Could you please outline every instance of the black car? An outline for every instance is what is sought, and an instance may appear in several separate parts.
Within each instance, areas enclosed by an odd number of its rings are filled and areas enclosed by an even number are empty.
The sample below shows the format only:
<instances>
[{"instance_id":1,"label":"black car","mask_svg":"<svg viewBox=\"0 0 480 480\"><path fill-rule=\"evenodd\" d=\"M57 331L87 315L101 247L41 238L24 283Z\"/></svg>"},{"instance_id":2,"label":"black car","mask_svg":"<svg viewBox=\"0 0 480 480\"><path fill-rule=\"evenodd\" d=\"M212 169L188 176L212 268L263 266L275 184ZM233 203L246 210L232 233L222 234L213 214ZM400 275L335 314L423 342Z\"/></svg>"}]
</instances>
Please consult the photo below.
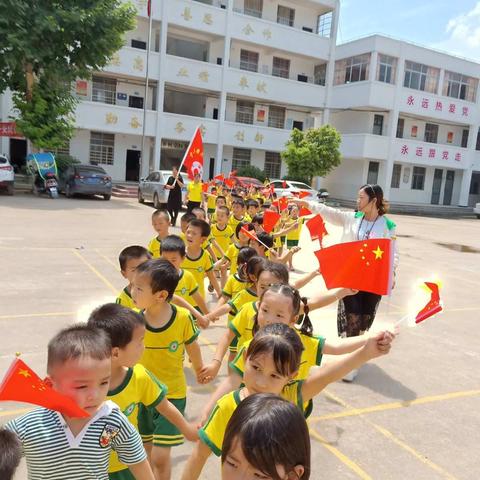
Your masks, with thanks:
<instances>
[{"instance_id":1,"label":"black car","mask_svg":"<svg viewBox=\"0 0 480 480\"><path fill-rule=\"evenodd\" d=\"M76 194L91 195L102 195L105 200L110 200L112 189L112 179L101 166L79 164L68 167L68 169L60 175L59 182L59 190L64 193L69 198Z\"/></svg>"}]
</instances>

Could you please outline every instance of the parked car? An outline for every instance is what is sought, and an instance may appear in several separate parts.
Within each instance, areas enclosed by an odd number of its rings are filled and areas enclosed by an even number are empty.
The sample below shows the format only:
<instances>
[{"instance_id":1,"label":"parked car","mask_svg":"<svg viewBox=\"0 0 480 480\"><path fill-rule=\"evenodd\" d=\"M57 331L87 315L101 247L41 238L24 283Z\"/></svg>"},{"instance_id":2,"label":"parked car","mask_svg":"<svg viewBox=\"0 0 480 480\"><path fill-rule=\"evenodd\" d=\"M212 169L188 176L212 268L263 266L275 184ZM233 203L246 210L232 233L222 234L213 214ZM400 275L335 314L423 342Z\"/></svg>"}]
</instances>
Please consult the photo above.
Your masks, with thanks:
<instances>
[{"instance_id":1,"label":"parked car","mask_svg":"<svg viewBox=\"0 0 480 480\"><path fill-rule=\"evenodd\" d=\"M247 188L252 185L255 187L263 188L264 186L262 182L257 179L252 177L234 176L233 175L232 179L235 180L238 185L242 187Z\"/></svg>"},{"instance_id":2,"label":"parked car","mask_svg":"<svg viewBox=\"0 0 480 480\"><path fill-rule=\"evenodd\" d=\"M156 209L166 208L166 205L168 200L169 190L164 188L169 178L172 174L171 170L158 170L152 172L145 178L140 179L138 193L138 199L139 203L147 202L152 203ZM187 186L190 181L186 172L181 172L184 185L182 189L182 199L185 200L187 192Z\"/></svg>"},{"instance_id":3,"label":"parked car","mask_svg":"<svg viewBox=\"0 0 480 480\"><path fill-rule=\"evenodd\" d=\"M292 195L293 193L297 193L303 191L310 193L304 199L308 201L314 201L323 200L328 197L328 193L324 192L320 192L314 189L307 184L302 182L297 181L285 180L272 180L271 183L274 187L274 190L278 197Z\"/></svg>"},{"instance_id":4,"label":"parked car","mask_svg":"<svg viewBox=\"0 0 480 480\"><path fill-rule=\"evenodd\" d=\"M102 167L94 165L80 164L76 164L67 168L67 170L59 175L59 191L63 192L68 199L77 194L92 195L101 195L106 200L110 200L112 189L112 179Z\"/></svg>"},{"instance_id":5,"label":"parked car","mask_svg":"<svg viewBox=\"0 0 480 480\"><path fill-rule=\"evenodd\" d=\"M479 220L480 218L480 203L476 203L476 206L474 208L474 212Z\"/></svg>"},{"instance_id":6,"label":"parked car","mask_svg":"<svg viewBox=\"0 0 480 480\"><path fill-rule=\"evenodd\" d=\"M8 195L14 195L14 169L6 155L0 155L0 189L5 189Z\"/></svg>"}]
</instances>

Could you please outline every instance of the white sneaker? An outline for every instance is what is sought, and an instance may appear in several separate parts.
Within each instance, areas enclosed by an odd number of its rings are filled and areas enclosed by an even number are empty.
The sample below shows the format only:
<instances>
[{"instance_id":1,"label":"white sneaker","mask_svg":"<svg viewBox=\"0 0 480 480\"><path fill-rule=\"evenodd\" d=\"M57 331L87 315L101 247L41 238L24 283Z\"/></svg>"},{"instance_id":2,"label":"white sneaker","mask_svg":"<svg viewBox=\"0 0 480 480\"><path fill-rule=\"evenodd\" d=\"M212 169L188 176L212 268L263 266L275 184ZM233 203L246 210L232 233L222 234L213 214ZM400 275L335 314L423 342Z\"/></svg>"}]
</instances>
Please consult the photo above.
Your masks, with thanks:
<instances>
[{"instance_id":1,"label":"white sneaker","mask_svg":"<svg viewBox=\"0 0 480 480\"><path fill-rule=\"evenodd\" d=\"M357 376L358 372L358 369L354 369L345 376L343 377L342 381L349 383L353 382Z\"/></svg>"}]
</instances>

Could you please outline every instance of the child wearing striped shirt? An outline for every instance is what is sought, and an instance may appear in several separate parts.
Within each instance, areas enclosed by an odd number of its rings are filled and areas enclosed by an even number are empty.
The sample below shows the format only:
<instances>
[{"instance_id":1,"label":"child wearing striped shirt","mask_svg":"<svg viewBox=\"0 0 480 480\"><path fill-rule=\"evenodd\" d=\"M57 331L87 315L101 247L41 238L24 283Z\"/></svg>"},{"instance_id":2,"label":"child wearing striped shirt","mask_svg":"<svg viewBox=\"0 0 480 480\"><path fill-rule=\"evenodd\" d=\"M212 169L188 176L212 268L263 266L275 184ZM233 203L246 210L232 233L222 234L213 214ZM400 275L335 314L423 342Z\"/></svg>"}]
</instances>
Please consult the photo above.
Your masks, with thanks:
<instances>
[{"instance_id":1,"label":"child wearing striped shirt","mask_svg":"<svg viewBox=\"0 0 480 480\"><path fill-rule=\"evenodd\" d=\"M128 466L136 480L154 480L140 436L115 403L106 400L111 374L111 343L106 332L84 325L78 325L64 329L51 340L48 346L47 382L56 390L74 400L78 406L87 412L90 416L86 418L71 418L45 408L38 408L6 424L6 428L16 433L22 445L23 454L26 458L29 480L84 480L89 479L108 480L108 470L110 453L115 450L121 462Z\"/></svg>"}]
</instances>

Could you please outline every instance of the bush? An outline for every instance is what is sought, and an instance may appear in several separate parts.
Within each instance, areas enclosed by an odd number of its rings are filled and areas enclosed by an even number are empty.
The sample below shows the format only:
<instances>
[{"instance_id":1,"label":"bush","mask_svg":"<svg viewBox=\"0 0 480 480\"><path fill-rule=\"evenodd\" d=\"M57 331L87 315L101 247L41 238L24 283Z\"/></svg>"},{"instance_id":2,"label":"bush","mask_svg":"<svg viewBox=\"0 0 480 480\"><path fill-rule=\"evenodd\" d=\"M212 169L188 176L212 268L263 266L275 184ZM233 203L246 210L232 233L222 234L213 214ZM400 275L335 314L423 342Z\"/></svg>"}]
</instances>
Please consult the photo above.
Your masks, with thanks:
<instances>
[{"instance_id":1,"label":"bush","mask_svg":"<svg viewBox=\"0 0 480 480\"><path fill-rule=\"evenodd\" d=\"M255 178L262 182L264 182L266 178L265 172L254 166L250 165L248 166L242 167L237 170L237 176Z\"/></svg>"},{"instance_id":2,"label":"bush","mask_svg":"<svg viewBox=\"0 0 480 480\"><path fill-rule=\"evenodd\" d=\"M69 155L63 154L57 154L59 155L55 155L55 158L57 166L59 172L63 172L67 170L71 165L80 164L81 162L76 158Z\"/></svg>"}]
</instances>

